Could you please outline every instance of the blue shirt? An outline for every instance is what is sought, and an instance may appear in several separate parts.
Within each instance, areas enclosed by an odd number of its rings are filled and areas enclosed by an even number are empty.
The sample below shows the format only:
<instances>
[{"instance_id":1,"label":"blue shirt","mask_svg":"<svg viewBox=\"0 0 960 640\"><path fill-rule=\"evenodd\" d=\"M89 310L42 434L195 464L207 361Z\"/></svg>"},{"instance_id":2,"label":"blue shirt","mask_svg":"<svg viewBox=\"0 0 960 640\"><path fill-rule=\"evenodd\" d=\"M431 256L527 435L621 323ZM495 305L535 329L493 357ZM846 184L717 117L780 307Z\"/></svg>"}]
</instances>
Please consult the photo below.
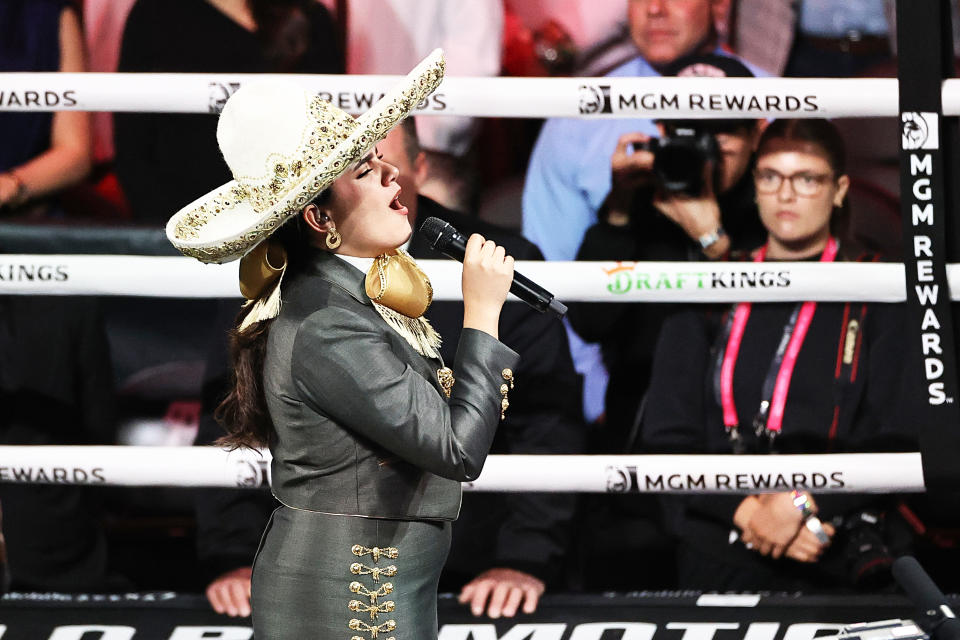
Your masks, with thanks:
<instances>
[{"instance_id":1,"label":"blue shirt","mask_svg":"<svg viewBox=\"0 0 960 640\"><path fill-rule=\"evenodd\" d=\"M592 119L552 118L546 121L535 144L528 166L523 195L523 234L538 246L547 260L574 260L587 229L597 221L597 212L611 189L611 159L620 136L626 133L639 132L652 136L660 135L652 120L643 118ZM594 421L602 412L607 379L598 345L582 341L565 322L575 367L584 378L584 414L588 421ZM660 73L639 56L610 71L606 77L659 77ZM756 76L768 75L745 62Z\"/></svg>"},{"instance_id":2,"label":"blue shirt","mask_svg":"<svg viewBox=\"0 0 960 640\"><path fill-rule=\"evenodd\" d=\"M612 187L610 161L620 136L634 131L657 137L658 132L651 119L642 118L597 119L551 118L546 121L535 144L528 166L523 195L523 234L538 246L547 260L573 260L588 227L596 221L596 213ZM661 75L640 56L609 72L608 77L648 77Z\"/></svg>"},{"instance_id":3,"label":"blue shirt","mask_svg":"<svg viewBox=\"0 0 960 640\"><path fill-rule=\"evenodd\" d=\"M799 28L802 33L813 36L826 37L844 37L851 33L858 33L866 35L886 35L889 29L883 0L804 0L800 6Z\"/></svg>"}]
</instances>

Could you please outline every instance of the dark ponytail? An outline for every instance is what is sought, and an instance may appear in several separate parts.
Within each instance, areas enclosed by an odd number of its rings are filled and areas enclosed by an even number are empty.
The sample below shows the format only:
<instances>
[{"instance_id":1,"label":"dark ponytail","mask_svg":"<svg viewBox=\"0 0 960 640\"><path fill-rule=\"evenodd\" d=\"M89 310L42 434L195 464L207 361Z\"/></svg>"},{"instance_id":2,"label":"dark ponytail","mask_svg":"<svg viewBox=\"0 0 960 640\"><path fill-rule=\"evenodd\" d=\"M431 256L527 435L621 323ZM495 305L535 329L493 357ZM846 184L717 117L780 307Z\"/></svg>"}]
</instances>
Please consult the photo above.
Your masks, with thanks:
<instances>
[{"instance_id":1,"label":"dark ponytail","mask_svg":"<svg viewBox=\"0 0 960 640\"><path fill-rule=\"evenodd\" d=\"M271 446L275 433L266 401L263 382L263 373L268 336L273 319L255 323L242 331L238 328L255 305L248 303L240 310L230 334L230 353L232 365L232 385L228 394L215 411L214 418L227 430L227 434L214 443L232 449L241 448L262 448ZM271 237L279 241L287 252L287 268L284 277L285 282L301 268L311 249L308 232L301 214L297 214L277 229ZM327 189L319 194L311 203L320 205L329 200L331 190Z\"/></svg>"},{"instance_id":2,"label":"dark ponytail","mask_svg":"<svg viewBox=\"0 0 960 640\"><path fill-rule=\"evenodd\" d=\"M267 408L262 377L269 328L271 320L254 324L242 332L237 327L230 331L230 353L232 365L232 386L228 395L216 409L214 417L227 431L226 435L217 440L215 444L233 449L241 447L253 449L270 446L273 435L273 426ZM237 318L237 326L246 317L253 305L248 304L242 308Z\"/></svg>"}]
</instances>

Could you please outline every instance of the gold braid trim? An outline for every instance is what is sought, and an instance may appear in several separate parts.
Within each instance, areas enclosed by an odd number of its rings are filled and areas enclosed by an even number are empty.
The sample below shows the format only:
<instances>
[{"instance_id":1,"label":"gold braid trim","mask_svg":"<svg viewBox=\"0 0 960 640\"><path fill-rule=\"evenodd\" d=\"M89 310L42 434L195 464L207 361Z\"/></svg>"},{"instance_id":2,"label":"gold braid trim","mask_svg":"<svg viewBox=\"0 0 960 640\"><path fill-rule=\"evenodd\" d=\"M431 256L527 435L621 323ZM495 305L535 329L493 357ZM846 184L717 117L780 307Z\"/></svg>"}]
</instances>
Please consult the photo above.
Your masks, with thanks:
<instances>
[{"instance_id":1,"label":"gold braid trim","mask_svg":"<svg viewBox=\"0 0 960 640\"><path fill-rule=\"evenodd\" d=\"M399 555L398 550L394 547L386 547L382 548L378 547L368 548L358 544L352 546L351 551L354 555L361 557L367 555L372 555L374 563L378 562L381 556L391 559L396 559Z\"/></svg>"},{"instance_id":2,"label":"gold braid trim","mask_svg":"<svg viewBox=\"0 0 960 640\"><path fill-rule=\"evenodd\" d=\"M397 622L392 618L379 625L371 624L377 621L380 614L393 613L396 609L396 603L390 600L379 603L378 599L395 591L393 583L387 582L372 590L359 581L354 581L349 584L350 592L369 599L369 604L357 599L348 601L348 609L355 613L369 613L370 624L354 617L348 622L349 629L370 634L369 639L354 635L350 640L376 640L380 633L396 631ZM350 572L355 575L370 575L374 582L379 582L381 575L389 577L397 576L398 571L395 565L383 567L370 567L358 562L350 564ZM360 557L371 555L375 564L382 557L394 559L400 555L396 547L375 547L369 548L355 543L351 548L351 554ZM396 640L393 635L383 640Z\"/></svg>"},{"instance_id":3,"label":"gold braid trim","mask_svg":"<svg viewBox=\"0 0 960 640\"><path fill-rule=\"evenodd\" d=\"M415 319L404 315L376 302L372 302L373 306L386 323L395 331L415 350L422 356L436 359L440 358L439 348L441 343L441 338L426 318L422 316Z\"/></svg>"},{"instance_id":4,"label":"gold braid trim","mask_svg":"<svg viewBox=\"0 0 960 640\"><path fill-rule=\"evenodd\" d=\"M379 625L370 625L358 619L351 619L348 626L351 630L365 632L370 634L372 639L377 639L380 632L391 632L395 630L397 626L396 621L391 619Z\"/></svg>"},{"instance_id":5,"label":"gold braid trim","mask_svg":"<svg viewBox=\"0 0 960 640\"><path fill-rule=\"evenodd\" d=\"M386 601L381 604L367 604L357 600L351 600L347 606L351 611L359 613L368 612L371 620L376 620L380 613L389 613L395 611L395 603L392 601Z\"/></svg>"},{"instance_id":6,"label":"gold braid trim","mask_svg":"<svg viewBox=\"0 0 960 640\"><path fill-rule=\"evenodd\" d=\"M386 582L379 588L373 591L371 591L358 581L350 582L349 590L353 593L366 597L370 599L371 604L376 604L379 597L387 595L393 592L394 588L393 584L390 582Z\"/></svg>"},{"instance_id":7,"label":"gold braid trim","mask_svg":"<svg viewBox=\"0 0 960 640\"><path fill-rule=\"evenodd\" d=\"M383 568L375 567L369 567L360 563L353 563L350 567L350 572L355 575L370 575L375 582L380 582L380 576L391 577L395 577L397 574L397 566L391 565Z\"/></svg>"}]
</instances>

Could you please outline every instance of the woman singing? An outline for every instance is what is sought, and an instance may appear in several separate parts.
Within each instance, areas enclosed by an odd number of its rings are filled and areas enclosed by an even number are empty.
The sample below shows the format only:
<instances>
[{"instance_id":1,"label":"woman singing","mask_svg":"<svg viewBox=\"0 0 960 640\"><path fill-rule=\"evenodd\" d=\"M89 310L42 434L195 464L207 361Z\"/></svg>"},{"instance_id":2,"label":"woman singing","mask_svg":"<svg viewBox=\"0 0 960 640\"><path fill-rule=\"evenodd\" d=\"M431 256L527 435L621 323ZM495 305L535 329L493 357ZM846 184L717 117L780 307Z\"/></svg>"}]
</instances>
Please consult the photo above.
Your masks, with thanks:
<instances>
[{"instance_id":1,"label":"woman singing","mask_svg":"<svg viewBox=\"0 0 960 640\"><path fill-rule=\"evenodd\" d=\"M232 446L269 446L272 456L272 491L281 504L268 524L255 560L252 579L253 625L257 639L344 638L437 638L436 585L450 542L450 524L459 511L461 482L478 477L507 401L518 356L497 340L499 315L512 279L513 261L501 248L475 234L469 240L463 267L464 329L452 370L438 359L439 337L422 317L433 293L427 278L401 248L411 234L394 167L380 160L374 145L438 85L443 75L443 55L437 50L413 70L406 81L357 119L292 85L275 83L244 86L226 103L218 127L218 143L235 179L177 213L166 226L169 238L184 253L209 263L240 259L241 290L248 301L239 316L233 342L235 387L219 409ZM342 257L365 259L365 273Z\"/></svg>"}]
</instances>

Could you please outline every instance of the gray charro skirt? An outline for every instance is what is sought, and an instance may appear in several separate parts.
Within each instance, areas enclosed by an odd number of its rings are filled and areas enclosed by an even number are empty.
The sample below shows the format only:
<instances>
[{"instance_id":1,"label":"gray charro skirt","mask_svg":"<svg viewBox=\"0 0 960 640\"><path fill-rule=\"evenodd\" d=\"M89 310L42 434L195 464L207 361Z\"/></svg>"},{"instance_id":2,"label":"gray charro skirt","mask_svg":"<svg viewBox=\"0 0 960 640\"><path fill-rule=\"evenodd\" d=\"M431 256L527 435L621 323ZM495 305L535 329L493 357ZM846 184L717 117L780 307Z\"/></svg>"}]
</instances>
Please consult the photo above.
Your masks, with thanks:
<instances>
[{"instance_id":1,"label":"gray charro skirt","mask_svg":"<svg viewBox=\"0 0 960 640\"><path fill-rule=\"evenodd\" d=\"M429 640L437 638L437 587L440 572L449 552L451 529L450 522L406 521L326 514L280 506L271 516L255 559L252 577L252 619L255 640L354 640L391 640Z\"/></svg>"}]
</instances>

